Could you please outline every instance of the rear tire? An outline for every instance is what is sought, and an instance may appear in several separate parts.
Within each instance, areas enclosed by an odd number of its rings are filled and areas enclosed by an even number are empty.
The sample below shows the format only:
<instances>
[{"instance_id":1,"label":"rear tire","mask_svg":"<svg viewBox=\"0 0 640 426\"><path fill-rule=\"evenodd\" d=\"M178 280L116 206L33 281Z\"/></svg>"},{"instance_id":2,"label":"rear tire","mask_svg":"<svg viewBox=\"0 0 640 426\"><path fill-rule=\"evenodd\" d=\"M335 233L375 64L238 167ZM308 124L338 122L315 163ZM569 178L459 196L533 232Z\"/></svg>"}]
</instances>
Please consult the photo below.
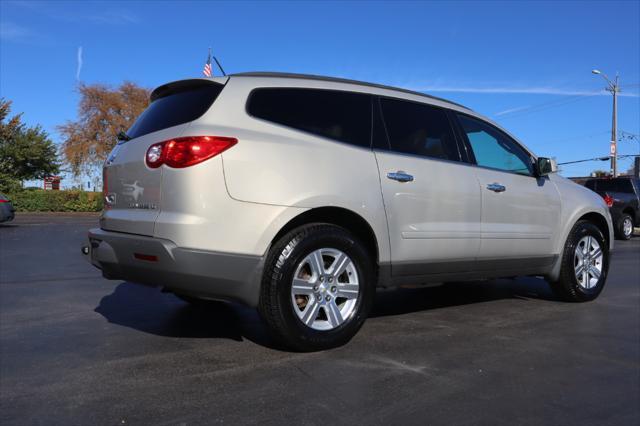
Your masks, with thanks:
<instances>
[{"instance_id":1,"label":"rear tire","mask_svg":"<svg viewBox=\"0 0 640 426\"><path fill-rule=\"evenodd\" d=\"M362 243L345 229L330 224L309 224L292 230L276 242L270 250L265 263L258 310L275 338L289 348L299 351L310 351L323 350L345 344L354 336L364 322L371 308L375 292L374 268L371 256Z\"/></svg>"},{"instance_id":2,"label":"rear tire","mask_svg":"<svg viewBox=\"0 0 640 426\"><path fill-rule=\"evenodd\" d=\"M551 283L552 290L560 299L570 302L586 302L596 299L601 292L606 282L609 264L609 255L608 246L601 231L593 224L587 221L579 221L574 226L567 239L563 253L560 275L558 281Z\"/></svg>"},{"instance_id":3,"label":"rear tire","mask_svg":"<svg viewBox=\"0 0 640 426\"><path fill-rule=\"evenodd\" d=\"M622 214L620 220L616 229L616 237L621 240L628 240L632 238L633 232L633 226L634 228L633 220L630 215L626 214Z\"/></svg>"}]
</instances>

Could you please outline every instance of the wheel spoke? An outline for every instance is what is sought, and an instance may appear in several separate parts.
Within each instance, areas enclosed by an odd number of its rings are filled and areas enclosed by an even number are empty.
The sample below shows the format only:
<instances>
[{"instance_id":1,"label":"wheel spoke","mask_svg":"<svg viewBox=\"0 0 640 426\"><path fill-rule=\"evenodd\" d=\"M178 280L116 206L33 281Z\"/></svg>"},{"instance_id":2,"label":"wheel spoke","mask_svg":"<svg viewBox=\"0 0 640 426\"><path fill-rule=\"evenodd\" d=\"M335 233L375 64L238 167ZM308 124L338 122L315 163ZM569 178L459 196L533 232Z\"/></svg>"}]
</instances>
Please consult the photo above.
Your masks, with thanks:
<instances>
[{"instance_id":1,"label":"wheel spoke","mask_svg":"<svg viewBox=\"0 0 640 426\"><path fill-rule=\"evenodd\" d=\"M592 239L591 235L590 237L589 235L585 244L585 252L583 253L587 254L591 251Z\"/></svg>"},{"instance_id":2,"label":"wheel spoke","mask_svg":"<svg viewBox=\"0 0 640 426\"><path fill-rule=\"evenodd\" d=\"M320 250L316 250L308 256L310 266L313 273L317 277L325 273L324 263L321 252Z\"/></svg>"},{"instance_id":3,"label":"wheel spoke","mask_svg":"<svg viewBox=\"0 0 640 426\"><path fill-rule=\"evenodd\" d=\"M313 303L309 303L302 316L301 319L307 326L311 326L317 317L320 305L314 299Z\"/></svg>"},{"instance_id":4,"label":"wheel spoke","mask_svg":"<svg viewBox=\"0 0 640 426\"><path fill-rule=\"evenodd\" d=\"M346 269L351 262L348 256L347 257L344 253L340 253L339 255L335 257L334 261L331 266L330 272L336 280Z\"/></svg>"},{"instance_id":5,"label":"wheel spoke","mask_svg":"<svg viewBox=\"0 0 640 426\"><path fill-rule=\"evenodd\" d=\"M600 247L599 246L594 249L594 250L591 254L592 259L596 259L602 255L602 251Z\"/></svg>"},{"instance_id":6,"label":"wheel spoke","mask_svg":"<svg viewBox=\"0 0 640 426\"><path fill-rule=\"evenodd\" d=\"M337 288L336 297L339 297L349 299L353 299L357 298L359 292L359 288L358 284L352 284L350 283L346 284L338 283Z\"/></svg>"},{"instance_id":7,"label":"wheel spoke","mask_svg":"<svg viewBox=\"0 0 640 426\"><path fill-rule=\"evenodd\" d=\"M575 253L576 257L582 262L584 262L585 254L579 245L577 248L576 246Z\"/></svg>"},{"instance_id":8,"label":"wheel spoke","mask_svg":"<svg viewBox=\"0 0 640 426\"><path fill-rule=\"evenodd\" d=\"M589 279L589 273L587 268L584 268L582 273L583 285L587 288L591 287L590 286Z\"/></svg>"},{"instance_id":9,"label":"wheel spoke","mask_svg":"<svg viewBox=\"0 0 640 426\"><path fill-rule=\"evenodd\" d=\"M585 268L585 264L583 263L576 267L575 272L576 276L581 276L579 275L583 274Z\"/></svg>"},{"instance_id":10,"label":"wheel spoke","mask_svg":"<svg viewBox=\"0 0 640 426\"><path fill-rule=\"evenodd\" d=\"M292 288L292 294L297 295L309 295L313 293L313 286L315 285L308 281L300 279L293 279Z\"/></svg>"},{"instance_id":11,"label":"wheel spoke","mask_svg":"<svg viewBox=\"0 0 640 426\"><path fill-rule=\"evenodd\" d=\"M597 280L600 278L601 272L594 266L590 266L589 269L589 273Z\"/></svg>"},{"instance_id":12,"label":"wheel spoke","mask_svg":"<svg viewBox=\"0 0 640 426\"><path fill-rule=\"evenodd\" d=\"M325 305L324 308L328 320L332 327L336 327L340 325L344 321L339 308L336 304L335 299Z\"/></svg>"}]
</instances>

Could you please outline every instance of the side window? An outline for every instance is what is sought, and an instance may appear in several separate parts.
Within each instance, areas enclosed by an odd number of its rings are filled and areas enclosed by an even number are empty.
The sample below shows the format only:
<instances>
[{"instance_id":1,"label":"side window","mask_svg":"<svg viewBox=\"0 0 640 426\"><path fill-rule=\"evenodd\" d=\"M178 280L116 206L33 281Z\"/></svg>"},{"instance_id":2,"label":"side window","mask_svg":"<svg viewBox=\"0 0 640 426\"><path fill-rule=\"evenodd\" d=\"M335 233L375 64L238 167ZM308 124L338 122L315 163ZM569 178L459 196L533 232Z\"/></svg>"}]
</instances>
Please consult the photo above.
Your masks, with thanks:
<instances>
[{"instance_id":1,"label":"side window","mask_svg":"<svg viewBox=\"0 0 640 426\"><path fill-rule=\"evenodd\" d=\"M381 105L383 116L390 142L391 150L399 152L418 155L428 157L459 161L459 155L451 126L445 110L424 104L417 103L387 98L381 98Z\"/></svg>"},{"instance_id":2,"label":"side window","mask_svg":"<svg viewBox=\"0 0 640 426\"><path fill-rule=\"evenodd\" d=\"M518 144L509 137L494 127L482 121L460 114L458 116L462 129L466 136L471 147L477 163L480 166L526 175L533 175L531 157Z\"/></svg>"},{"instance_id":3,"label":"side window","mask_svg":"<svg viewBox=\"0 0 640 426\"><path fill-rule=\"evenodd\" d=\"M253 91L249 99L247 109L252 116L324 137L367 148L371 146L371 95L331 90L295 88L261 88Z\"/></svg>"}]
</instances>

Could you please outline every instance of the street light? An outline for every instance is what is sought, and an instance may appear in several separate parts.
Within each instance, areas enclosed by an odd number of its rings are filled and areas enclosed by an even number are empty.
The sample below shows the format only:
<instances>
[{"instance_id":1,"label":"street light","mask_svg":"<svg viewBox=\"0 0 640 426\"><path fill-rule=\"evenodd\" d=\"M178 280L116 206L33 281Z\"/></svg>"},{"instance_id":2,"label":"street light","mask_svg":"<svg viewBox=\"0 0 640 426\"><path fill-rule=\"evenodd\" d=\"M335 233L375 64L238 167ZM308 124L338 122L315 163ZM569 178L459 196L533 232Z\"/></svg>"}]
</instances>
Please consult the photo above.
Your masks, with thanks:
<instances>
[{"instance_id":1,"label":"street light","mask_svg":"<svg viewBox=\"0 0 640 426\"><path fill-rule=\"evenodd\" d=\"M620 91L619 84L619 77L616 72L615 82L612 82L607 76L597 69L593 69L592 73L596 75L601 75L606 80L607 84L606 90L612 93L613 97L612 127L611 134L611 145L610 149L611 155L611 168L613 177L617 177L617 95Z\"/></svg>"}]
</instances>

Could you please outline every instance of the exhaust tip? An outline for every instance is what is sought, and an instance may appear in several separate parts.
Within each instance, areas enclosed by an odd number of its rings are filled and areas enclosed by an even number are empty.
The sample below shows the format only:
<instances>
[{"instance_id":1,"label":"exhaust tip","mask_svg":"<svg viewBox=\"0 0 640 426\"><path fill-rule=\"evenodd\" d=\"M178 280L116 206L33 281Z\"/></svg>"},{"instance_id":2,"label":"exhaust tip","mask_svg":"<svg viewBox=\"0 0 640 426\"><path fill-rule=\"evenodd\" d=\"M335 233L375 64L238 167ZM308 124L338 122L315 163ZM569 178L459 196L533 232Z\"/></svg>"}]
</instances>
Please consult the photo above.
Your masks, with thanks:
<instances>
[{"instance_id":1,"label":"exhaust tip","mask_svg":"<svg viewBox=\"0 0 640 426\"><path fill-rule=\"evenodd\" d=\"M81 251L83 255L89 255L90 250L88 246L82 246Z\"/></svg>"}]
</instances>

